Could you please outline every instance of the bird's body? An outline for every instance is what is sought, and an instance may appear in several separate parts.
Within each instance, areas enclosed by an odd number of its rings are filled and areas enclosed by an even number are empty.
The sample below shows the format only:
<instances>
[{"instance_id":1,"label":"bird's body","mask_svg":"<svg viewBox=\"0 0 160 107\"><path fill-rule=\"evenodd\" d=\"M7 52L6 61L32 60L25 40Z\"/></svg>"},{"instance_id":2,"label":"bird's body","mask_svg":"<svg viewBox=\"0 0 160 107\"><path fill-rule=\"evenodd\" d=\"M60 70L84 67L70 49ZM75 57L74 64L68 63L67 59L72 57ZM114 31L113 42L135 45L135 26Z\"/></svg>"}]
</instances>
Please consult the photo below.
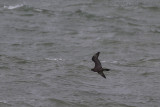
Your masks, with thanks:
<instances>
[{"instance_id":1,"label":"bird's body","mask_svg":"<svg viewBox=\"0 0 160 107\"><path fill-rule=\"evenodd\" d=\"M92 58L92 60L95 64L95 67L92 69L91 70L98 73L99 74L103 77L106 78L106 77L103 72L104 71L109 71L111 69L106 69L102 68L102 66L98 58L100 53L101 52L97 52Z\"/></svg>"}]
</instances>

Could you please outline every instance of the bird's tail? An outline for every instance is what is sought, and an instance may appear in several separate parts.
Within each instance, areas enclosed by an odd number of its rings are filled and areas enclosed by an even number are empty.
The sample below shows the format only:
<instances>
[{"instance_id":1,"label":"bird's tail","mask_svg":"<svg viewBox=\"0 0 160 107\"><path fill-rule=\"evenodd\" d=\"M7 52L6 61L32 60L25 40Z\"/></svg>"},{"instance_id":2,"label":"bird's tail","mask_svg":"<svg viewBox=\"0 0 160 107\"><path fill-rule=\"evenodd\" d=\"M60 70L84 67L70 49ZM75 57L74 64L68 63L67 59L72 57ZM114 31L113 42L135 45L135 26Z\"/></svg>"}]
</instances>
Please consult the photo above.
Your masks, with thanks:
<instances>
[{"instance_id":1,"label":"bird's tail","mask_svg":"<svg viewBox=\"0 0 160 107\"><path fill-rule=\"evenodd\" d=\"M105 71L110 71L110 69L102 69Z\"/></svg>"}]
</instances>

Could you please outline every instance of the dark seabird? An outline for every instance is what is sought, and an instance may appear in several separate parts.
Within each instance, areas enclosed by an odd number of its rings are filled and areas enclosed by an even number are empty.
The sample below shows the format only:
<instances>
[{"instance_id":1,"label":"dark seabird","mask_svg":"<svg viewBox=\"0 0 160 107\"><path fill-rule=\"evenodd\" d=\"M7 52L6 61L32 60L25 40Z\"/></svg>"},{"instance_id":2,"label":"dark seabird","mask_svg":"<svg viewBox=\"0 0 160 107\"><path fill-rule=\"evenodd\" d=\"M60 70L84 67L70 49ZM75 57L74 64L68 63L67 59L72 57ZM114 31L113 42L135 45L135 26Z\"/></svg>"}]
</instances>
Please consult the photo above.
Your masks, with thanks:
<instances>
[{"instance_id":1,"label":"dark seabird","mask_svg":"<svg viewBox=\"0 0 160 107\"><path fill-rule=\"evenodd\" d=\"M100 53L101 52L97 52L92 58L92 60L95 64L95 67L92 69L90 70L96 72L102 76L102 77L106 78L106 77L103 72L104 71L109 71L111 69L106 69L102 68L101 62L100 62L98 58Z\"/></svg>"}]
</instances>

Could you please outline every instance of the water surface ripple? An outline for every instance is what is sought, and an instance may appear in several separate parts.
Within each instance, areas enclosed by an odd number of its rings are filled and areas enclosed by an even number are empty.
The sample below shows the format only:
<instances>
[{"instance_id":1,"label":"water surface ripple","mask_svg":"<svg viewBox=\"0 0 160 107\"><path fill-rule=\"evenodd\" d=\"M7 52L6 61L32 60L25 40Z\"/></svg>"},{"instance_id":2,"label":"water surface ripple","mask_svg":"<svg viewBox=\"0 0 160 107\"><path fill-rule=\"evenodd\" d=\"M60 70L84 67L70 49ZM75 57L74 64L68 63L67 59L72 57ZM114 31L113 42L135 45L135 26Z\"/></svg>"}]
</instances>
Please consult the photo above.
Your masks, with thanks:
<instances>
[{"instance_id":1,"label":"water surface ripple","mask_svg":"<svg viewBox=\"0 0 160 107\"><path fill-rule=\"evenodd\" d=\"M159 23L160 16L159 12L160 8L159 1L155 0L150 1L136 0L86 0L67 0L69 1L61 0L39 0L39 2L31 0L0 0L0 23L1 21L0 31L0 107L159 107L160 103L160 51L160 21ZM95 65L91 60L92 55L99 51L101 52L100 57L103 66L111 69L111 72L105 72L107 78L105 79L89 70Z\"/></svg>"}]
</instances>

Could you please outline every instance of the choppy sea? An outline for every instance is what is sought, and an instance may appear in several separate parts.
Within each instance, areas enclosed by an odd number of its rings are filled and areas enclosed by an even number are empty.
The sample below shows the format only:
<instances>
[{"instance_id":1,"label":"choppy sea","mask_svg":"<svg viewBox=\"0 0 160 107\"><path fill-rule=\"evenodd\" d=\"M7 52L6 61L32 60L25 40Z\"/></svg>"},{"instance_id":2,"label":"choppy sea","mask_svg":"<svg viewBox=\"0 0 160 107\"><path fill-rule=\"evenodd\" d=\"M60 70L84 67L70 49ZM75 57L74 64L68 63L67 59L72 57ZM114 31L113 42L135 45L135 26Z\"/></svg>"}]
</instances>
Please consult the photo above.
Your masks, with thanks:
<instances>
[{"instance_id":1,"label":"choppy sea","mask_svg":"<svg viewBox=\"0 0 160 107\"><path fill-rule=\"evenodd\" d=\"M160 107L160 0L75 0L1 0L0 3L0 107ZM108 72L104 72L107 78L105 79L96 73L89 70L95 66L91 59L91 58L97 51L101 52L99 59L102 62L102 66L112 70Z\"/></svg>"}]
</instances>

